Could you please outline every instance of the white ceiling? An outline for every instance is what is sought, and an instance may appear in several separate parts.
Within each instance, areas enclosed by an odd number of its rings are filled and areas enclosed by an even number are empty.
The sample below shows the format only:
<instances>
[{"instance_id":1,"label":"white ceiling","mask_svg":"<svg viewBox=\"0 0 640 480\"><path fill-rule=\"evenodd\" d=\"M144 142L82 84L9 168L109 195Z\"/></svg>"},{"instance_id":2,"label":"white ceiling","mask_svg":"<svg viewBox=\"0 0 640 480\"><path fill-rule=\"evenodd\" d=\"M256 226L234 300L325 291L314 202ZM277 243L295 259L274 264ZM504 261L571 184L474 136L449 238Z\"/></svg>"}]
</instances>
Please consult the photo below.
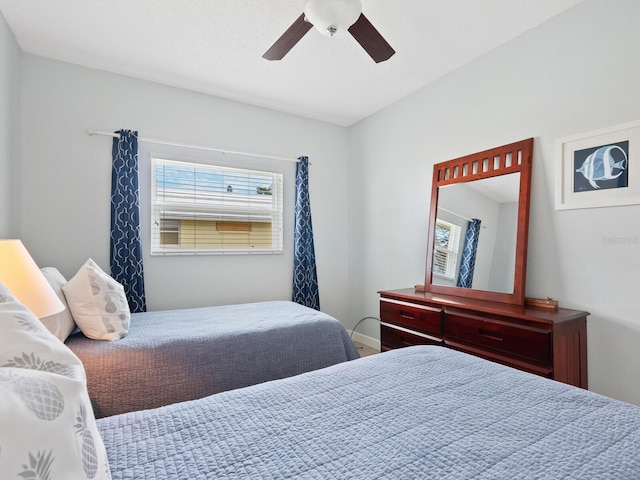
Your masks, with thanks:
<instances>
[{"instance_id":1,"label":"white ceiling","mask_svg":"<svg viewBox=\"0 0 640 480\"><path fill-rule=\"evenodd\" d=\"M328 38L312 28L282 61L269 62L261 56L304 10L305 0L0 0L0 10L24 52L206 93L345 126L353 124L582 1L573 0L362 0L363 12L397 52L390 60L376 65L350 34Z\"/></svg>"}]
</instances>

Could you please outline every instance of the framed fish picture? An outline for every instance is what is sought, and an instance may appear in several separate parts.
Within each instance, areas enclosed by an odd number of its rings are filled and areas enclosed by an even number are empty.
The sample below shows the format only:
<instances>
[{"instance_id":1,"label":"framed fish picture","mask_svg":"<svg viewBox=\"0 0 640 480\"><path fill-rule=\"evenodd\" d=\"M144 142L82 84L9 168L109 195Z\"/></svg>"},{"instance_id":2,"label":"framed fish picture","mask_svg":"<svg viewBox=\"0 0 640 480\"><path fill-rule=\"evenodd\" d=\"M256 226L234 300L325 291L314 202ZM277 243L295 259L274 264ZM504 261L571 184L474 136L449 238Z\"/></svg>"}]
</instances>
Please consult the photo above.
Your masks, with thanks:
<instances>
[{"instance_id":1,"label":"framed fish picture","mask_svg":"<svg viewBox=\"0 0 640 480\"><path fill-rule=\"evenodd\" d=\"M636 204L640 204L640 120L616 126L559 139L556 143L557 161L555 176L555 210L603 207Z\"/></svg>"}]
</instances>

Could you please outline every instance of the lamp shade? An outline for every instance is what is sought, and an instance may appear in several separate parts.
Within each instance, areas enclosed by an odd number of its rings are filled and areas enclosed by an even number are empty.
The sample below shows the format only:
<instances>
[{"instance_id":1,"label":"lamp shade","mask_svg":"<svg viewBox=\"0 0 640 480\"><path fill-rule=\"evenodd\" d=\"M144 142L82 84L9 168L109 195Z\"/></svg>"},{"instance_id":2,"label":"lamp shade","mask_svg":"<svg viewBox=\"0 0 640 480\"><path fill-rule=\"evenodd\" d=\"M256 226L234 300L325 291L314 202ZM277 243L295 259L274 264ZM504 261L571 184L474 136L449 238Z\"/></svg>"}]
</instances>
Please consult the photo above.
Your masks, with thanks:
<instances>
[{"instance_id":1,"label":"lamp shade","mask_svg":"<svg viewBox=\"0 0 640 480\"><path fill-rule=\"evenodd\" d=\"M0 240L0 282L8 288L18 301L30 309L39 319L61 312L65 308L60 300L20 240Z\"/></svg>"},{"instance_id":2,"label":"lamp shade","mask_svg":"<svg viewBox=\"0 0 640 480\"><path fill-rule=\"evenodd\" d=\"M350 26L354 24L358 19L362 11L362 5L360 0L308 0L304 11L306 19L319 31L325 35L332 35L338 33L346 32Z\"/></svg>"}]
</instances>

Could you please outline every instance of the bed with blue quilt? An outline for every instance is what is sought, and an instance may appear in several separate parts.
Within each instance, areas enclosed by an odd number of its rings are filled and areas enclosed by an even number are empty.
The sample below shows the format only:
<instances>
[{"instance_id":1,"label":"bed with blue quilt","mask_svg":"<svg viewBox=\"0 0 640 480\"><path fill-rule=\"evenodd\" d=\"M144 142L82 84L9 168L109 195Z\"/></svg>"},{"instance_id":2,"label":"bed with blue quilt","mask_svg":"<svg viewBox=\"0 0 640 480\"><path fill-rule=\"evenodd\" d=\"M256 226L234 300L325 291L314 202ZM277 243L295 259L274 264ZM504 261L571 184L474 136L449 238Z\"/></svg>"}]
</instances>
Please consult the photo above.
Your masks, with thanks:
<instances>
[{"instance_id":1,"label":"bed with blue quilt","mask_svg":"<svg viewBox=\"0 0 640 480\"><path fill-rule=\"evenodd\" d=\"M438 346L418 346L399 349L295 376L161 408L98 419L98 427L105 444L114 480L241 479L491 479L640 479L640 408L632 405Z\"/></svg>"},{"instance_id":2,"label":"bed with blue quilt","mask_svg":"<svg viewBox=\"0 0 640 480\"><path fill-rule=\"evenodd\" d=\"M286 300L254 303L140 313L132 314L129 332L124 338L113 342L92 340L80 333L70 336L65 343L81 360L85 367L89 394L97 418L138 410L153 408L298 374L360 357L341 322L326 314Z\"/></svg>"}]
</instances>

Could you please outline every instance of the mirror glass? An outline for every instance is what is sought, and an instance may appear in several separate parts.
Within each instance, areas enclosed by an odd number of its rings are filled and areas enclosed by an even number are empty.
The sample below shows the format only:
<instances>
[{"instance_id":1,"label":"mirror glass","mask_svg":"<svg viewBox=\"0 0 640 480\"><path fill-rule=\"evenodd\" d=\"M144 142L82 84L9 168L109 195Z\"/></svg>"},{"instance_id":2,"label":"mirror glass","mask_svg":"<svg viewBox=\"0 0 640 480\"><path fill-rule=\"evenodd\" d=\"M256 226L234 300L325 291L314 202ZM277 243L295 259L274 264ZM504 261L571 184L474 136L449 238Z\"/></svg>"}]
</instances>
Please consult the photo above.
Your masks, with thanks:
<instances>
[{"instance_id":1,"label":"mirror glass","mask_svg":"<svg viewBox=\"0 0 640 480\"><path fill-rule=\"evenodd\" d=\"M436 223L434 231L434 244L432 267L433 271L432 284L439 285L513 294L516 254L520 173L516 173L481 179L470 182L446 185L438 188Z\"/></svg>"}]
</instances>

